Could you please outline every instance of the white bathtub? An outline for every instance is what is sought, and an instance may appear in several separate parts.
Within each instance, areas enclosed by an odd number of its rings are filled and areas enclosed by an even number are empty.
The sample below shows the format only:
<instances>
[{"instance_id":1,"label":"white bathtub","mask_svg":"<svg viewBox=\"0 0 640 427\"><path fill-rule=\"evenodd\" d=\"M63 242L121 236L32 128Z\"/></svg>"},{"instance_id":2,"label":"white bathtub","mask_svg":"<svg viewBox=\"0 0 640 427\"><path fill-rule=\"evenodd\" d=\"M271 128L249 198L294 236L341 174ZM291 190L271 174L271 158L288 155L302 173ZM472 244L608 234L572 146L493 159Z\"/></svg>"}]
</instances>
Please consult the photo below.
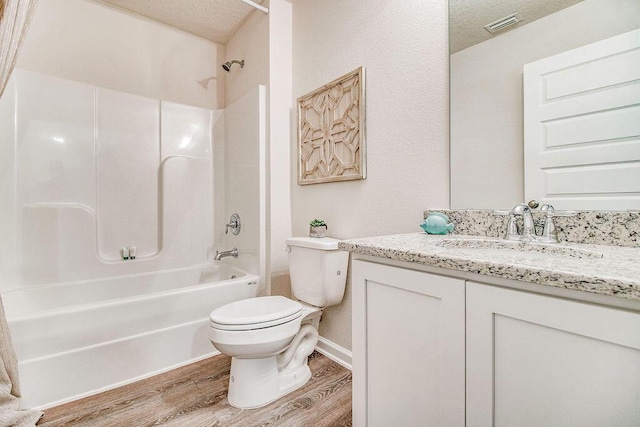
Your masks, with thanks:
<instances>
[{"instance_id":1,"label":"white bathtub","mask_svg":"<svg viewBox=\"0 0 640 427\"><path fill-rule=\"evenodd\" d=\"M18 359L24 406L44 408L91 394L155 374L208 356L216 353L207 337L208 315L212 310L227 303L256 296L258 285L258 276L250 275L221 263L206 266L39 287L7 292L2 296Z\"/></svg>"}]
</instances>

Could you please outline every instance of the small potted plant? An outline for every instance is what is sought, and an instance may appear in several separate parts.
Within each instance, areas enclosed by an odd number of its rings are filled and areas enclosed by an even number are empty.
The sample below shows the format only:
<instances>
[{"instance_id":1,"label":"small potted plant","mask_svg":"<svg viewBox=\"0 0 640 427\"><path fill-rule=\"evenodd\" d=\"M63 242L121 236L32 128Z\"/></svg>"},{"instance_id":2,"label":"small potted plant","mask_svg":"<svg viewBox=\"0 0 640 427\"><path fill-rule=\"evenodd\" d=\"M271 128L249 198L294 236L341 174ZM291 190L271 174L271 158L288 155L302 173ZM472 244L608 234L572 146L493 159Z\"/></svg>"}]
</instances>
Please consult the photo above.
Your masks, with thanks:
<instances>
[{"instance_id":1,"label":"small potted plant","mask_svg":"<svg viewBox=\"0 0 640 427\"><path fill-rule=\"evenodd\" d=\"M328 227L327 228L326 222L322 220L314 219L314 220L310 222L310 229L309 236L319 238L324 237Z\"/></svg>"}]
</instances>

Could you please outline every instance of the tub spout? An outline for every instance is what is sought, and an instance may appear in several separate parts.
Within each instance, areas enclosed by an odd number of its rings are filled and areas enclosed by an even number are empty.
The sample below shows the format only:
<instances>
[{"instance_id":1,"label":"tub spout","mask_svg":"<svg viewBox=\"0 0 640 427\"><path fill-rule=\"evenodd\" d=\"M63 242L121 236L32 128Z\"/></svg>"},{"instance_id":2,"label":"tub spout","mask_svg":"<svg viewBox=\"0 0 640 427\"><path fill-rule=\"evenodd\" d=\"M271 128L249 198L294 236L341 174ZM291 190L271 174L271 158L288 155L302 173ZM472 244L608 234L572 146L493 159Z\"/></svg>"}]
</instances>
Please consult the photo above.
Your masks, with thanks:
<instances>
[{"instance_id":1,"label":"tub spout","mask_svg":"<svg viewBox=\"0 0 640 427\"><path fill-rule=\"evenodd\" d=\"M225 257L227 257L231 256L235 258L238 258L238 249L234 247L232 250L226 251L216 251L216 255L215 255L214 259L218 261Z\"/></svg>"}]
</instances>

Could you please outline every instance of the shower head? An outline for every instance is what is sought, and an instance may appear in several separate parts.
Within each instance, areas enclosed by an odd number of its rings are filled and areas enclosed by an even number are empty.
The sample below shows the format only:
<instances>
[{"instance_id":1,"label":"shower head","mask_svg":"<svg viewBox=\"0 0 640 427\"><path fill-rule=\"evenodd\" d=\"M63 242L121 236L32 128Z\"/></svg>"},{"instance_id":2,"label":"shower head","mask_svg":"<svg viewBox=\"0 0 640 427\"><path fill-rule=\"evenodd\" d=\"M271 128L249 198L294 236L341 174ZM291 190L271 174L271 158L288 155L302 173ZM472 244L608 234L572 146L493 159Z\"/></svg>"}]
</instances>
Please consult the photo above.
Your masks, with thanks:
<instances>
[{"instance_id":1,"label":"shower head","mask_svg":"<svg viewBox=\"0 0 640 427\"><path fill-rule=\"evenodd\" d=\"M233 60L222 64L222 68L227 72L230 72L231 68L231 66L235 63L239 64L242 69L244 66L244 60L238 61L240 60Z\"/></svg>"}]
</instances>

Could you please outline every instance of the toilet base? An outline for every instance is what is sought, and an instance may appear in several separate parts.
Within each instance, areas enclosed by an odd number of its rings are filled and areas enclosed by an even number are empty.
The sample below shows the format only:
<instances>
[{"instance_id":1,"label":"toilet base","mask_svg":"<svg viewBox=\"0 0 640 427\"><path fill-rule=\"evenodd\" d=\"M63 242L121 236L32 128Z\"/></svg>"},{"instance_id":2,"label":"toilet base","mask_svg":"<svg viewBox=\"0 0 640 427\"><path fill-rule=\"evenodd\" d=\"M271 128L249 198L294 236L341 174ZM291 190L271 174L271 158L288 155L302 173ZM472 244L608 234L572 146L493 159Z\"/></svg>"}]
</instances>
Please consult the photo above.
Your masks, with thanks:
<instances>
[{"instance_id":1,"label":"toilet base","mask_svg":"<svg viewBox=\"0 0 640 427\"><path fill-rule=\"evenodd\" d=\"M283 352L274 356L258 358L232 358L228 396L229 405L243 409L249 409L261 407L305 385L311 377L311 372L308 366L308 357L313 351L318 340L317 328L310 324L303 324L290 346Z\"/></svg>"},{"instance_id":2,"label":"toilet base","mask_svg":"<svg viewBox=\"0 0 640 427\"><path fill-rule=\"evenodd\" d=\"M254 359L244 359L233 357L232 359L229 383L228 398L229 404L235 407L248 409L262 406L276 399L280 396L280 391L276 356Z\"/></svg>"},{"instance_id":3,"label":"toilet base","mask_svg":"<svg viewBox=\"0 0 640 427\"><path fill-rule=\"evenodd\" d=\"M308 382L311 377L311 371L307 364L305 364L299 368L292 374L285 375L281 374L280 377L280 396L283 396L303 386Z\"/></svg>"},{"instance_id":4,"label":"toilet base","mask_svg":"<svg viewBox=\"0 0 640 427\"><path fill-rule=\"evenodd\" d=\"M252 409L264 406L293 391L305 385L311 377L311 372L307 364L303 365L294 372L284 375L278 372L276 356L257 359L248 359L232 358L228 395L228 401L231 406L242 409Z\"/></svg>"}]
</instances>

